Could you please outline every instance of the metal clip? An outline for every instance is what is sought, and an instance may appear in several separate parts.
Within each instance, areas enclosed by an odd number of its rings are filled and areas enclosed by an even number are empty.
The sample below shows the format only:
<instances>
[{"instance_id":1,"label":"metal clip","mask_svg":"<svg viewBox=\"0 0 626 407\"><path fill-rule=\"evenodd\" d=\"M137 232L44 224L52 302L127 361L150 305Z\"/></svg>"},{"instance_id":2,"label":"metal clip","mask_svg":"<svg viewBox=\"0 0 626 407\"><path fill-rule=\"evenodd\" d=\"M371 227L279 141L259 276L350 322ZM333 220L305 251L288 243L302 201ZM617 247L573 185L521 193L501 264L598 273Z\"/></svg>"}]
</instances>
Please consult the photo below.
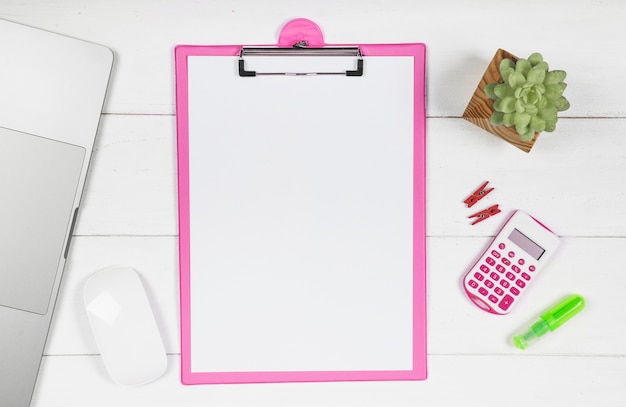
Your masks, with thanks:
<instances>
[{"instance_id":1,"label":"metal clip","mask_svg":"<svg viewBox=\"0 0 626 407\"><path fill-rule=\"evenodd\" d=\"M293 44L293 48L306 48L308 46L308 42L306 40L302 40Z\"/></svg>"}]
</instances>

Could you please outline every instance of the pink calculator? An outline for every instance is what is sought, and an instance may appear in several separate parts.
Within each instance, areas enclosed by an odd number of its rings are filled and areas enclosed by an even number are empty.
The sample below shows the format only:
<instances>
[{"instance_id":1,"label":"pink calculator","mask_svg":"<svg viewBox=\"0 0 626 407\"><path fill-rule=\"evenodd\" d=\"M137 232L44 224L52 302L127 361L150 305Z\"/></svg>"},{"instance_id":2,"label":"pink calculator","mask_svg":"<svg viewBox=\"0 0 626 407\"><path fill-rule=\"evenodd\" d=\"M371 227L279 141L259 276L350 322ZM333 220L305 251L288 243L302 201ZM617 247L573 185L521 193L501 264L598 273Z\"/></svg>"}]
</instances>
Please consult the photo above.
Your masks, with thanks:
<instances>
[{"instance_id":1,"label":"pink calculator","mask_svg":"<svg viewBox=\"0 0 626 407\"><path fill-rule=\"evenodd\" d=\"M560 243L559 237L536 219L524 212L517 210L504 224L487 249L465 275L463 284L468 297L480 308L491 313L502 315L508 314L531 284L556 250Z\"/></svg>"}]
</instances>

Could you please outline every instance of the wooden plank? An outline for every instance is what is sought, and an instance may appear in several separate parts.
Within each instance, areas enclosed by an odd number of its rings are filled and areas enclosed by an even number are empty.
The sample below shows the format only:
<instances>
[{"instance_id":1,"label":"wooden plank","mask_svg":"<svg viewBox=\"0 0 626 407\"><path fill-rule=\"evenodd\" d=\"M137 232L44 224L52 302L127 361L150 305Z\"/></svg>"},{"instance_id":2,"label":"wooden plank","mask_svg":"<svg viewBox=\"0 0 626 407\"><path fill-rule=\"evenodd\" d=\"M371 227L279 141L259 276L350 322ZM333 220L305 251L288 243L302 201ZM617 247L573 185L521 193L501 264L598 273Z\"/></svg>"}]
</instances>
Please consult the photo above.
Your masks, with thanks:
<instances>
[{"instance_id":1,"label":"wooden plank","mask_svg":"<svg viewBox=\"0 0 626 407\"><path fill-rule=\"evenodd\" d=\"M79 215L75 231L75 235L109 235L114 234L177 235L176 142L174 126L175 120L173 116L150 116L104 115L101 121L100 131L97 139Z\"/></svg>"},{"instance_id":2,"label":"wooden plank","mask_svg":"<svg viewBox=\"0 0 626 407\"><path fill-rule=\"evenodd\" d=\"M626 358L586 357L534 357L451 355L431 355L429 378L421 382L380 382L214 385L184 386L180 385L178 360L175 355L168 358L169 365L165 375L153 383L134 388L118 386L110 380L99 358L93 356L45 357L32 407L75 407L146 406L156 407L187 406L215 406L226 407L261 406L285 407L289 406L366 407L378 407L384 405L399 407L429 406L436 407L456 406L481 407L487 405L504 404L511 407L550 406L586 407L592 405L607 407L622 407L626 401Z\"/></svg>"},{"instance_id":3,"label":"wooden plank","mask_svg":"<svg viewBox=\"0 0 626 407\"><path fill-rule=\"evenodd\" d=\"M466 298L461 286L463 276L489 242L488 237L431 237L427 239L429 352L437 354L479 353L483 354L538 355L572 354L579 355L626 355L626 344L622 334L626 328L626 321L617 317L613 310L620 309L626 284L626 273L622 273L621 258L626 248L626 238L565 238L555 257L522 299L515 311L505 317L494 316L478 309ZM89 328L82 297L82 288L88 277L98 270L113 265L126 265L134 267L142 279L163 337L167 353L179 353L177 239L173 237L95 237L76 237L63 281L48 343L45 351L47 355L65 355L96 354L98 350ZM536 320L543 311L570 293L579 293L587 299L587 308L577 317L524 352L517 350L511 343L512 336Z\"/></svg>"},{"instance_id":4,"label":"wooden plank","mask_svg":"<svg viewBox=\"0 0 626 407\"><path fill-rule=\"evenodd\" d=\"M460 117L494 52L501 47L521 57L527 57L533 52L541 52L553 68L567 70L569 86L565 93L572 105L566 115L573 117L626 117L626 101L616 89L626 89L625 61L621 53L612 51L620 48L626 35L626 8L623 2L615 1L590 4L582 1L552 1L541 5L540 13L536 7L515 7L491 0L449 0L429 3L392 0L385 2L348 2L340 4L324 1L309 4L305 7L296 2L282 2L272 7L262 2L247 0L232 2L184 0L157 3L141 0L118 2L93 2L82 0L5 0L0 3L0 17L100 43L112 47L117 57L106 109L110 113L174 114L174 92L173 49L176 44L272 44L276 42L280 26L294 17L304 16L320 24L328 43L355 43L425 42L428 48L428 115L432 117ZM513 27L517 22L524 22L517 30Z\"/></svg>"},{"instance_id":5,"label":"wooden plank","mask_svg":"<svg viewBox=\"0 0 626 407\"><path fill-rule=\"evenodd\" d=\"M626 119L561 119L556 132L542 135L531 154L526 154L462 119L428 119L427 125L427 227L429 235L493 235L507 213L520 207L541 218L559 234L570 236L623 236L626 229L626 217L620 215L626 204L622 174L626 173L626 161L622 153L626 150ZM103 120L75 233L81 235L177 235L176 148L173 116L106 115ZM462 201L487 179L495 189L486 199L469 210ZM471 227L468 216L493 204L499 204L504 213Z\"/></svg>"},{"instance_id":6,"label":"wooden plank","mask_svg":"<svg viewBox=\"0 0 626 407\"><path fill-rule=\"evenodd\" d=\"M612 120L592 119L560 119L556 132L541 135L531 154L526 154L461 119L432 119L427 122L427 221L428 235L446 236L453 235L494 235L508 213L516 209L523 209L541 219L559 235L572 236L623 236L626 229L626 217L622 216L626 201L623 179L626 163L623 152L626 148L626 121L621 119ZM467 208L463 201L486 180L495 190L472 208ZM502 213L471 227L468 216L498 203Z\"/></svg>"}]
</instances>

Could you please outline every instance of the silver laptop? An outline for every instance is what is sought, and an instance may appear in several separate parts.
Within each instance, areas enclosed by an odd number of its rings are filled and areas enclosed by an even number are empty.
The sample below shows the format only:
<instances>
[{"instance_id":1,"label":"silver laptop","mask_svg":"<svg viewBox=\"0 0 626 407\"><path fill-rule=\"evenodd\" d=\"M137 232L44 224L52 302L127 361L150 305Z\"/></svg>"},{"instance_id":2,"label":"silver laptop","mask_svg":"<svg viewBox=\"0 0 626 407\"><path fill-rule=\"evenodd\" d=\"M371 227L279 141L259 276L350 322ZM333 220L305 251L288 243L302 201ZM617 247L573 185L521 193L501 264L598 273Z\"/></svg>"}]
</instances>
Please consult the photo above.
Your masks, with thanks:
<instances>
[{"instance_id":1,"label":"silver laptop","mask_svg":"<svg viewBox=\"0 0 626 407\"><path fill-rule=\"evenodd\" d=\"M102 46L5 21L0 19L0 406L22 407L30 405L71 240L72 231L79 211L81 197L113 62L112 51Z\"/></svg>"}]
</instances>

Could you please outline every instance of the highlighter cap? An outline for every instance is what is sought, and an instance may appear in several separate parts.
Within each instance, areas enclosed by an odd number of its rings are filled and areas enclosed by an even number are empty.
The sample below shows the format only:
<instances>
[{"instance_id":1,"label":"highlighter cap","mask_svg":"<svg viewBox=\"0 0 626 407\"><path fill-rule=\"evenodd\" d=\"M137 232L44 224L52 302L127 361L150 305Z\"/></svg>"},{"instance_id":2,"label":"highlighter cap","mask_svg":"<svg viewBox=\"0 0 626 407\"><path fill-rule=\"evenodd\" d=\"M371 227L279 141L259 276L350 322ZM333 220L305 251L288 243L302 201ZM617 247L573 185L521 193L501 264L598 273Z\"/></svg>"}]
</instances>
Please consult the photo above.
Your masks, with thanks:
<instances>
[{"instance_id":1,"label":"highlighter cap","mask_svg":"<svg viewBox=\"0 0 626 407\"><path fill-rule=\"evenodd\" d=\"M516 347L523 350L527 348L529 344L535 341L547 333L555 330L580 312L585 307L585 301L580 295L574 294L567 297L543 313L539 319L525 332L514 337L513 342Z\"/></svg>"},{"instance_id":2,"label":"highlighter cap","mask_svg":"<svg viewBox=\"0 0 626 407\"><path fill-rule=\"evenodd\" d=\"M545 321L550 331L554 331L580 312L585 306L585 301L579 294L572 294L542 314L541 319Z\"/></svg>"}]
</instances>

